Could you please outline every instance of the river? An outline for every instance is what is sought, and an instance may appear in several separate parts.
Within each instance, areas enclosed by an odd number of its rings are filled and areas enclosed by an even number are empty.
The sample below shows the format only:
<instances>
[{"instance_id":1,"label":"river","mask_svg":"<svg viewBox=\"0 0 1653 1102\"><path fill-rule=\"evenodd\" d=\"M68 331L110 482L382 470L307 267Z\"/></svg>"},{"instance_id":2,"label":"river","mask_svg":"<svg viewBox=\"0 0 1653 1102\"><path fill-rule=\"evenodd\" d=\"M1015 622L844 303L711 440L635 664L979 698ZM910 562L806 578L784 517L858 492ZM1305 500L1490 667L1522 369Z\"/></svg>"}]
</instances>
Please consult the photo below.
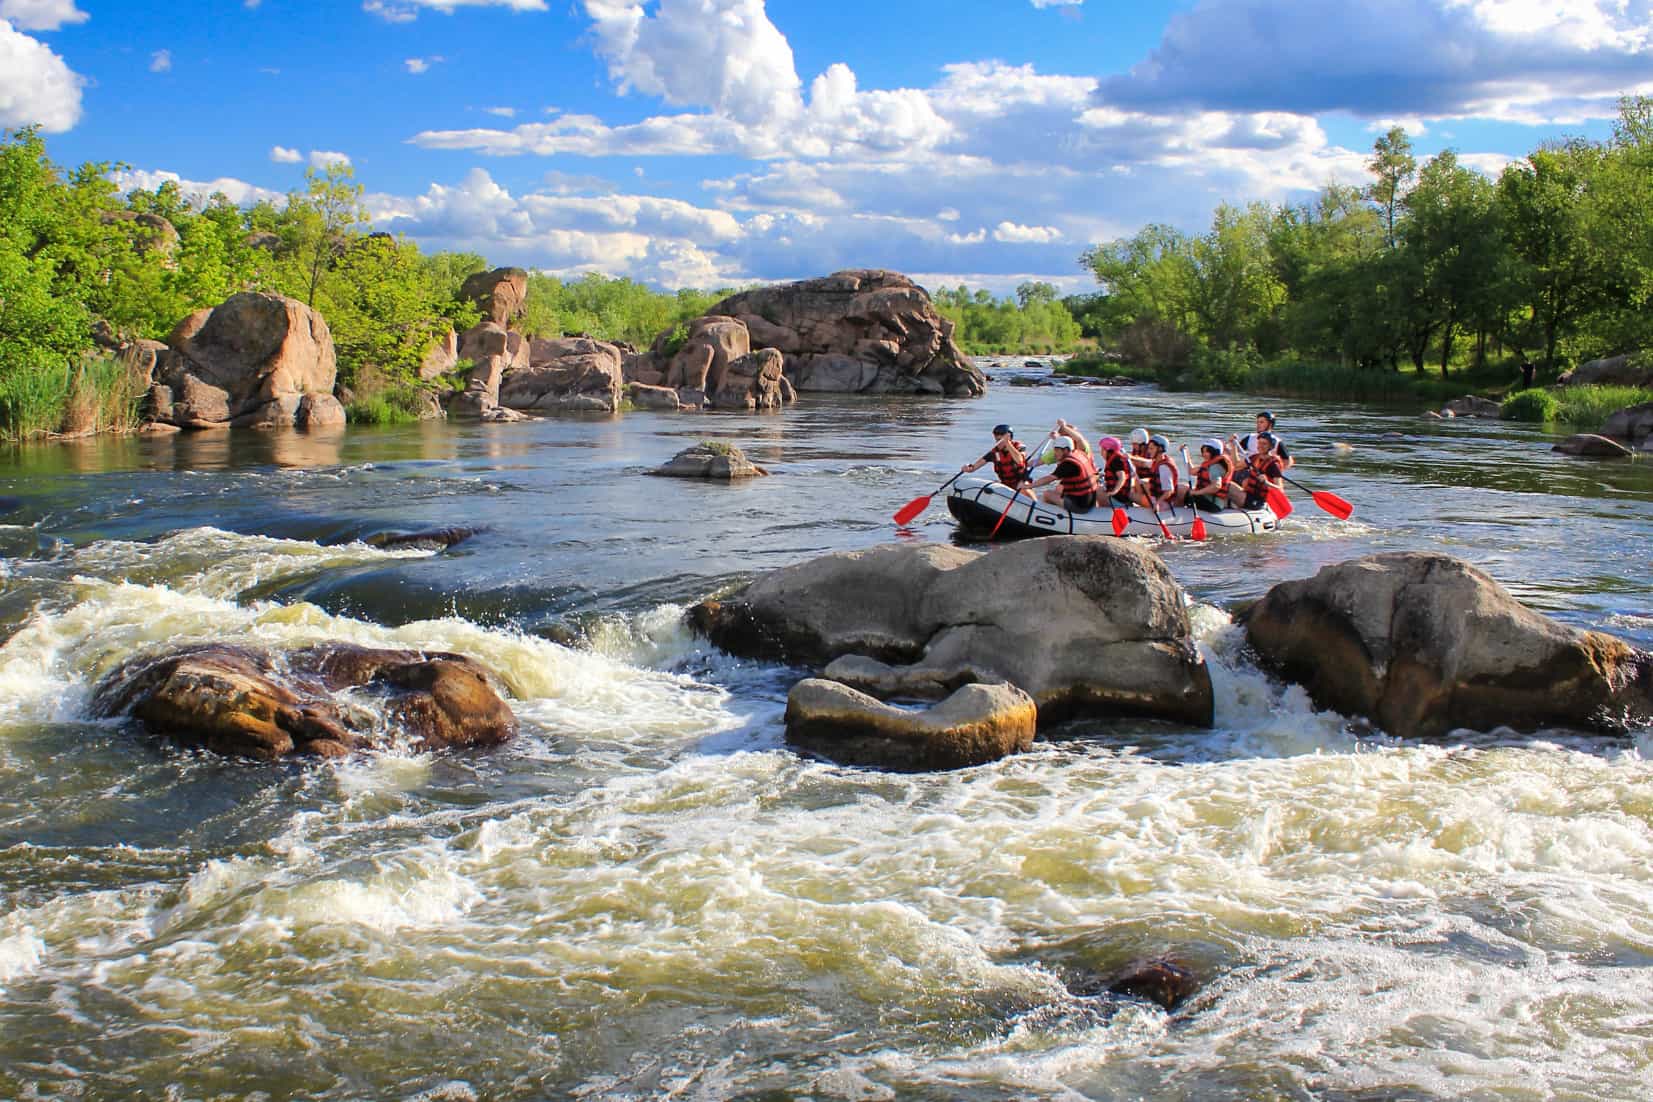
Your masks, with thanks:
<instances>
[{"instance_id":1,"label":"river","mask_svg":"<svg viewBox=\"0 0 1653 1102\"><path fill-rule=\"evenodd\" d=\"M902 533L889 516L987 448L996 420L1032 441L1063 415L1094 436L1146 424L1183 442L1249 428L1257 400L1130 389L996 387L984 401L806 398L777 416L631 414L500 426L429 424L322 437L251 432L58 444L0 454L0 697L0 1098L331 1099L1621 1099L1645 1097L1653 1054L1653 732L1620 739L1500 732L1425 744L1395 741L1324 712L1251 666L1227 611L1283 579L1376 550L1433 549L1467 558L1546 614L1653 648L1653 463L1561 460L1538 428L1297 401L1271 402L1305 483L1356 504L1343 523L1294 492L1297 510L1278 535L1165 547L1165 560L1189 592L1218 695L1212 731L1133 720L1068 724L1022 755L957 774L894 776L837 768L785 750L779 718L796 671L716 654L682 630L682 608L772 566L883 541L955 538L941 499ZM359 756L337 765L265 765L190 753L88 714L90 687L119 661L150 646L211 639L284 646L335 638L470 653L502 673L524 727L518 742L489 754ZM1069 991L1136 958L1169 950L1196 967L1206 986L1177 1012ZM650 479L642 473L702 437L738 443L774 476L733 487ZM364 537L457 524L481 530L449 551L375 550Z\"/></svg>"}]
</instances>

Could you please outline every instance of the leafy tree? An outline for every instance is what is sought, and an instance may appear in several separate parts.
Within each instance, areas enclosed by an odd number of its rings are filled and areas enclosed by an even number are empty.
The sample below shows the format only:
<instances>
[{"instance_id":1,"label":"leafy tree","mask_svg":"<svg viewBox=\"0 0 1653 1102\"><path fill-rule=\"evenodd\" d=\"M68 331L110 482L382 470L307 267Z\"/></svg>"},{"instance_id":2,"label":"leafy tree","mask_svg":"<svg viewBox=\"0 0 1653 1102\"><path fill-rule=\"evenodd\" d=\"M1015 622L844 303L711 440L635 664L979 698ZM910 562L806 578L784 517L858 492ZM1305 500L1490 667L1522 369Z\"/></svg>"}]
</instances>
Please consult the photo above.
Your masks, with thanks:
<instances>
[{"instance_id":1,"label":"leafy tree","mask_svg":"<svg viewBox=\"0 0 1653 1102\"><path fill-rule=\"evenodd\" d=\"M1395 222L1403 191L1416 172L1416 164L1410 141L1403 128L1396 126L1374 142L1373 154L1367 165L1376 178L1368 194L1384 214L1387 244L1392 248L1396 245Z\"/></svg>"}]
</instances>

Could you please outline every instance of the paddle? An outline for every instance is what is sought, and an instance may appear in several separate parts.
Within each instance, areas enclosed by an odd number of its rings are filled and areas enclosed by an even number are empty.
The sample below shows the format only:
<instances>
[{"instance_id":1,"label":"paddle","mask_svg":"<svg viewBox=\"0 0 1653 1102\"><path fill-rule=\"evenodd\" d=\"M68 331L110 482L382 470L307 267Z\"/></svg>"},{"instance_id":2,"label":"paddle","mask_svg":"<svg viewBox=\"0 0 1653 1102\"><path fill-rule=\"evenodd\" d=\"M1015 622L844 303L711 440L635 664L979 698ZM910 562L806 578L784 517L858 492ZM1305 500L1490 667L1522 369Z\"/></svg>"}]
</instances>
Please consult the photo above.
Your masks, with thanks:
<instances>
[{"instance_id":1,"label":"paddle","mask_svg":"<svg viewBox=\"0 0 1653 1102\"><path fill-rule=\"evenodd\" d=\"M895 513L892 519L896 525L905 525L915 518L929 506L933 497L940 493L960 477L964 472L960 471L945 482L932 494L919 497L912 500Z\"/></svg>"},{"instance_id":2,"label":"paddle","mask_svg":"<svg viewBox=\"0 0 1653 1102\"><path fill-rule=\"evenodd\" d=\"M1155 516L1158 522L1164 538L1169 541L1174 542L1178 539L1169 529L1159 511L1154 497L1150 494L1149 499L1149 505Z\"/></svg>"},{"instance_id":3,"label":"paddle","mask_svg":"<svg viewBox=\"0 0 1653 1102\"><path fill-rule=\"evenodd\" d=\"M1293 507L1288 497L1279 488L1270 486L1266 496L1266 501L1269 507L1276 515L1277 519L1284 519L1293 511Z\"/></svg>"},{"instance_id":4,"label":"paddle","mask_svg":"<svg viewBox=\"0 0 1653 1102\"><path fill-rule=\"evenodd\" d=\"M1323 510L1339 519L1348 520L1355 508L1348 501L1329 491L1314 491L1282 474L1283 480L1310 493L1312 500Z\"/></svg>"},{"instance_id":5,"label":"paddle","mask_svg":"<svg viewBox=\"0 0 1653 1102\"><path fill-rule=\"evenodd\" d=\"M993 539L1006 518L1010 510L1017 502L1020 495L1016 487L1012 486L1009 500L990 533L989 540ZM1025 476L1030 477L1033 471L1038 464L1038 460L1045 450L1048 439L1039 447L1028 461L1025 470ZM1030 488L1030 496L1034 496ZM1035 495L1034 500L1038 501Z\"/></svg>"},{"instance_id":6,"label":"paddle","mask_svg":"<svg viewBox=\"0 0 1653 1102\"><path fill-rule=\"evenodd\" d=\"M1206 527L1197 507L1191 500L1193 486L1190 485L1189 505L1194 517L1190 536L1196 541L1204 541L1207 537ZM1194 468L1190 460L1187 448L1183 446L1181 450L1191 483L1194 477Z\"/></svg>"}]
</instances>

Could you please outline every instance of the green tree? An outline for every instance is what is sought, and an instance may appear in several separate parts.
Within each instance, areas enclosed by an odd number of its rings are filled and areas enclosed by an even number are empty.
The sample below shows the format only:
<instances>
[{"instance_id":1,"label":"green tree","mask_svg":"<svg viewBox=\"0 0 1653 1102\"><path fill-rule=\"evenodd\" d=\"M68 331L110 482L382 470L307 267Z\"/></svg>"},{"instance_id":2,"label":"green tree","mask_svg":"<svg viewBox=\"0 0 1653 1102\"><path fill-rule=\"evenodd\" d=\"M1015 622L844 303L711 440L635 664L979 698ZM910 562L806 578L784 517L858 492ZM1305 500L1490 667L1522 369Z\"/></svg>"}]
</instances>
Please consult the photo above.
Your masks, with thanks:
<instances>
[{"instance_id":1,"label":"green tree","mask_svg":"<svg viewBox=\"0 0 1653 1102\"><path fill-rule=\"evenodd\" d=\"M1403 128L1396 126L1375 141L1368 167L1376 178L1368 194L1383 213L1386 227L1386 242L1392 249L1397 243L1395 228L1397 211L1405 188L1416 172L1416 164L1410 141Z\"/></svg>"}]
</instances>

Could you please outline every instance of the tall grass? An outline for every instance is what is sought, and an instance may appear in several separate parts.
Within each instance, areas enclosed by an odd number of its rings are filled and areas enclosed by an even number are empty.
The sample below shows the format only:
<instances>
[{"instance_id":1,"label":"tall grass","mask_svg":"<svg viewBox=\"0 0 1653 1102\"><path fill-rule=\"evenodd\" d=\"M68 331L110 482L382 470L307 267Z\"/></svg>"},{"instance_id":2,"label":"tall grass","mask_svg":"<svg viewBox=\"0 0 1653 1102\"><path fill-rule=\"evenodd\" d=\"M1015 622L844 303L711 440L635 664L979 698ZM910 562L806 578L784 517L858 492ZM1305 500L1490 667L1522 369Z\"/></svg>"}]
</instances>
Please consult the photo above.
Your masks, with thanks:
<instances>
[{"instance_id":1,"label":"tall grass","mask_svg":"<svg viewBox=\"0 0 1653 1102\"><path fill-rule=\"evenodd\" d=\"M354 424L396 425L417 422L420 418L422 403L421 394L417 390L398 388L389 388L372 394L358 397L346 407L347 420Z\"/></svg>"},{"instance_id":2,"label":"tall grass","mask_svg":"<svg viewBox=\"0 0 1653 1102\"><path fill-rule=\"evenodd\" d=\"M1653 389L1625 386L1588 385L1563 387L1554 392L1557 400L1556 422L1599 429L1611 414L1627 407L1653 401Z\"/></svg>"},{"instance_id":3,"label":"tall grass","mask_svg":"<svg viewBox=\"0 0 1653 1102\"><path fill-rule=\"evenodd\" d=\"M58 430L63 421L64 409L70 383L70 369L67 365L34 360L23 360L0 366L0 435L9 443L47 435Z\"/></svg>"},{"instance_id":4,"label":"tall grass","mask_svg":"<svg viewBox=\"0 0 1653 1102\"><path fill-rule=\"evenodd\" d=\"M11 443L55 434L78 435L97 432L126 432L137 428L139 407L149 381L140 359L131 353L120 356L89 356L72 365L38 361L14 363L0 371L0 438Z\"/></svg>"}]
</instances>

